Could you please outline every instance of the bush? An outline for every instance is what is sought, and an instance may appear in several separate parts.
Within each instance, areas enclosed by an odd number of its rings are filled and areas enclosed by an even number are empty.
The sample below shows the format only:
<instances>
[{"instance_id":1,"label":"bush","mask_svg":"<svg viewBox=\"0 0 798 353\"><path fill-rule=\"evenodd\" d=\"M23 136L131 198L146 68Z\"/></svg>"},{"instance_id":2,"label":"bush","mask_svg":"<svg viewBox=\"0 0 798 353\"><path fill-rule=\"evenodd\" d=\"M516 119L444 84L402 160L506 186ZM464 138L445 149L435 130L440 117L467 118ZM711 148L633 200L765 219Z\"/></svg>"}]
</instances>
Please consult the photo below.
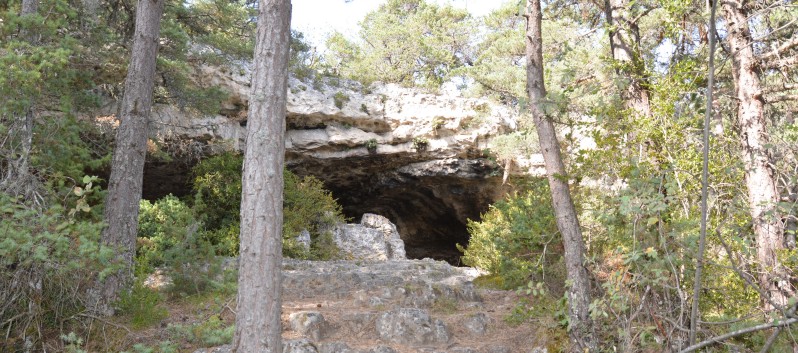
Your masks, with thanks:
<instances>
[{"instance_id":1,"label":"bush","mask_svg":"<svg viewBox=\"0 0 798 353\"><path fill-rule=\"evenodd\" d=\"M286 169L284 175L284 196L283 251L286 256L311 259L334 258L338 254L331 240L324 236L334 225L344 221L341 207L318 179L311 176L301 178ZM227 153L203 160L193 169L194 181L194 211L197 218L204 221L203 238L217 247L218 255L238 255L239 220L241 196L241 175L243 159L240 154ZM294 239L303 230L310 231L312 241L310 253L304 250Z\"/></svg>"},{"instance_id":2,"label":"bush","mask_svg":"<svg viewBox=\"0 0 798 353\"><path fill-rule=\"evenodd\" d=\"M118 270L111 260L114 256L112 249L100 246L99 241L102 224L80 219L79 214L91 211L83 207L71 216L69 211L58 205L43 209L37 209L4 193L0 193L0 229L4 230L0 244L0 324L0 328L9 339L0 345L1 351L20 351L24 345L32 344L36 348L51 334L61 332L80 319L80 313L85 310L84 295L96 281Z\"/></svg>"},{"instance_id":3,"label":"bush","mask_svg":"<svg viewBox=\"0 0 798 353\"><path fill-rule=\"evenodd\" d=\"M543 280L556 291L560 290L565 279L564 268L559 258L561 254L561 244L557 230L546 179L538 179L530 182L525 191L511 195L491 206L488 212L484 213L480 222L469 220L468 229L470 236L468 247L464 249L458 244L459 249L464 252L463 262L468 265L489 271L494 277L490 282L508 289L513 289L532 281L539 282Z\"/></svg>"},{"instance_id":4,"label":"bush","mask_svg":"<svg viewBox=\"0 0 798 353\"><path fill-rule=\"evenodd\" d=\"M140 260L146 260L148 264L155 266L165 265L164 254L184 241L184 234L189 227L197 223L192 210L176 197L170 194L152 203L146 200L140 200L139 225L137 247L138 256Z\"/></svg>"},{"instance_id":5,"label":"bush","mask_svg":"<svg viewBox=\"0 0 798 353\"><path fill-rule=\"evenodd\" d=\"M200 231L201 222L197 221L194 215L193 210L176 197L169 195L153 203L146 200L140 201L139 225L137 259L138 265L143 267L156 266L161 266L165 267L173 282L172 291L183 294L197 294L217 286L216 278L220 277L221 267L216 257L217 249Z\"/></svg>"}]
</instances>

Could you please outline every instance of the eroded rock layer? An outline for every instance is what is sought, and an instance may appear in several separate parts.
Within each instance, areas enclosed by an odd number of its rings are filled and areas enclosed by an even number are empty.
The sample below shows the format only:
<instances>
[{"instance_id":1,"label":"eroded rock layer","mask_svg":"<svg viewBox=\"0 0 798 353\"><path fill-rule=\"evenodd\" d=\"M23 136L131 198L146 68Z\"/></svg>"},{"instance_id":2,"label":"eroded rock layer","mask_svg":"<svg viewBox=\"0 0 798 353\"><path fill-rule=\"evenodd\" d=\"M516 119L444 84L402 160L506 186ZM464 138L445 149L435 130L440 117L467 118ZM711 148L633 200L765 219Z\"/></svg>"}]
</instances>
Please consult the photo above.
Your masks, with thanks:
<instances>
[{"instance_id":1,"label":"eroded rock layer","mask_svg":"<svg viewBox=\"0 0 798 353\"><path fill-rule=\"evenodd\" d=\"M343 205L346 215L358 221L363 213L375 213L386 217L396 224L410 258L432 257L456 262L458 255L454 243L466 244L468 239L466 228L467 219L478 219L481 212L504 193L501 168L485 154L493 137L516 129L516 117L510 110L485 100L430 94L393 85L375 85L365 88L358 84L344 81L307 83L291 78L287 107L286 160L288 168L300 175L314 175L323 181ZM170 192L180 195L187 190L188 171L196 158L227 150L242 150L245 145L249 73L246 66L232 70L204 67L199 70L198 78L204 85L216 85L231 93L218 115L198 116L169 105L156 105L150 131L154 144L171 154L187 156L170 162L149 162L145 174L145 198L156 198Z\"/></svg>"}]
</instances>

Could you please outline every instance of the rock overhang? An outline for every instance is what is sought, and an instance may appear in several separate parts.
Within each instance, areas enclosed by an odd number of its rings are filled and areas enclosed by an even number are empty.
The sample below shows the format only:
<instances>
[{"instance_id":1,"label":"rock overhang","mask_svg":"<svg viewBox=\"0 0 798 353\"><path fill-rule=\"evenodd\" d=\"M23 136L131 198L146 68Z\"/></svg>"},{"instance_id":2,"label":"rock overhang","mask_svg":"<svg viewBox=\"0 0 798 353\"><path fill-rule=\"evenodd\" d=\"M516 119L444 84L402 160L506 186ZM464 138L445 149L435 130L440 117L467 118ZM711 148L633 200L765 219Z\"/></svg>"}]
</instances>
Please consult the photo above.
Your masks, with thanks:
<instances>
[{"instance_id":1,"label":"rock overhang","mask_svg":"<svg viewBox=\"0 0 798 353\"><path fill-rule=\"evenodd\" d=\"M312 175L323 181L342 205L346 215L358 220L363 213L375 213L387 217L396 224L411 258L433 257L456 263L459 258L455 243L465 245L468 240L466 226L468 219L475 219L511 188L502 184L502 168L485 154L494 137L515 130L517 117L511 109L482 99L432 94L393 85L376 84L366 88L356 83L338 80L339 85L314 85L290 78L286 117L286 166L299 175ZM200 83L219 86L231 94L220 113L212 116L195 116L170 105L156 105L152 115L150 137L158 143L189 146L190 153L206 155L232 150L242 151L246 141L246 113L249 89L247 70L220 70L204 66L200 71ZM186 190L191 161L183 161L183 167L170 167L168 162L151 161L145 174L145 196L155 198L181 183Z\"/></svg>"}]
</instances>

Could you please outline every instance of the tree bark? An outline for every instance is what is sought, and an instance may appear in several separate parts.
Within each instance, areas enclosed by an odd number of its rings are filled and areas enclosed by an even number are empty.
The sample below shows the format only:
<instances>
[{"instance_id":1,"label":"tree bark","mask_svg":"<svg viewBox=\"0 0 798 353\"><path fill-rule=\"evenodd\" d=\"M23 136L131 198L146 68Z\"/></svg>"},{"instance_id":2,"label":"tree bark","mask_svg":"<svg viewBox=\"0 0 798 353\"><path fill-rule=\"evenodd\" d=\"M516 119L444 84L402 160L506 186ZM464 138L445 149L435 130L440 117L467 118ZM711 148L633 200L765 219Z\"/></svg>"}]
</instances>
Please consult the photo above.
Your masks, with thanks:
<instances>
[{"instance_id":1,"label":"tree bark","mask_svg":"<svg viewBox=\"0 0 798 353\"><path fill-rule=\"evenodd\" d=\"M10 158L6 162L8 167L0 181L0 189L9 194L21 196L27 201L40 205L36 178L30 172L30 156L32 151L33 129L35 115L34 111L35 99L31 97L27 106L21 114L15 113L11 114L10 128L8 132L9 136L18 136L20 152L14 153L9 153ZM39 0L23 0L20 13L21 17L32 15L38 13ZM24 27L20 32L20 37L34 47L38 41L35 34ZM9 144L13 150L17 149L15 140Z\"/></svg>"},{"instance_id":2,"label":"tree bark","mask_svg":"<svg viewBox=\"0 0 798 353\"><path fill-rule=\"evenodd\" d=\"M762 298L764 310L769 311L775 307L787 305L788 294L784 268L777 260L776 254L783 246L784 229L776 206L779 200L773 163L773 158L768 150L769 139L766 129L762 85L759 75L759 69L753 49L753 42L747 21L750 9L736 1L726 1L722 3L727 25L727 39L733 59L733 76L737 103L737 121L740 131L740 141L750 210L756 242L758 266L758 282L764 292L768 293L769 298Z\"/></svg>"},{"instance_id":3,"label":"tree bark","mask_svg":"<svg viewBox=\"0 0 798 353\"><path fill-rule=\"evenodd\" d=\"M150 114L152 105L157 54L159 42L160 24L164 8L165 0L139 0L136 13L135 31L131 55L119 117L120 124L117 131L107 198L105 203L104 216L107 225L102 234L101 240L102 244L114 248L118 253L117 260L124 266L120 271L111 275L98 285L93 309L105 314L113 314L109 304L116 299L120 290L126 286L131 278L138 224L139 204L141 198Z\"/></svg>"},{"instance_id":4,"label":"tree bark","mask_svg":"<svg viewBox=\"0 0 798 353\"><path fill-rule=\"evenodd\" d=\"M562 158L560 148L552 121L546 116L542 107L546 93L544 81L544 69L542 53L542 40L541 29L542 17L540 0L527 0L526 54L527 62L527 91L530 104L530 108L539 138L540 148L544 161L550 187L557 226L563 238L567 276L570 285L567 290L569 319L569 336L571 344L571 352L595 352L598 346L589 312L590 296L588 274L583 264L585 251L580 227L569 189L567 173Z\"/></svg>"},{"instance_id":5,"label":"tree bark","mask_svg":"<svg viewBox=\"0 0 798 353\"><path fill-rule=\"evenodd\" d=\"M629 9L631 5L629 0L605 0L605 18L609 28L608 32L612 56L616 63L616 73L628 81L627 85L621 90L621 96L627 109L629 109L639 116L651 116L650 93L645 87L646 83L645 64L640 57L637 47L640 41L639 30L636 24L629 19Z\"/></svg>"},{"instance_id":6,"label":"tree bark","mask_svg":"<svg viewBox=\"0 0 798 353\"><path fill-rule=\"evenodd\" d=\"M284 143L290 34L291 0L261 0L259 8L256 43L250 98L242 187L238 300L235 336L233 342L234 352L261 352L280 353L282 349L281 340L282 244Z\"/></svg>"}]
</instances>

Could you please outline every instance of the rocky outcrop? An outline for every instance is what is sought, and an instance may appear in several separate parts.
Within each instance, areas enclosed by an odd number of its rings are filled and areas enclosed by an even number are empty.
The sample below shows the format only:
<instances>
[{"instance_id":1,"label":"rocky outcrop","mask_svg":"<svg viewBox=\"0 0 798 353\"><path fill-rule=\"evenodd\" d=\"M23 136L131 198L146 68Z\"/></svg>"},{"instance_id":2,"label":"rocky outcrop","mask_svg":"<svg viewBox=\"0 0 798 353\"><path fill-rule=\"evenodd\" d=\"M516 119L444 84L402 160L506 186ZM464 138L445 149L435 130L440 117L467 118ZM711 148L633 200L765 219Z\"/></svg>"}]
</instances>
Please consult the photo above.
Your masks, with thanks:
<instances>
[{"instance_id":1,"label":"rocky outcrop","mask_svg":"<svg viewBox=\"0 0 798 353\"><path fill-rule=\"evenodd\" d=\"M445 262L429 260L347 261L317 262L286 259L284 264L283 319L283 352L290 353L458 353L546 352L544 337L535 337L535 328L525 325L510 325L504 319L517 308L519 298L517 292L476 289L471 281L480 273L474 269L451 266ZM230 353L229 345L215 348L200 349L194 353Z\"/></svg>"},{"instance_id":2,"label":"rocky outcrop","mask_svg":"<svg viewBox=\"0 0 798 353\"><path fill-rule=\"evenodd\" d=\"M395 225L386 218L375 214L367 213L362 216L360 224L341 224L335 227L332 232L334 242L343 253L345 257L355 259L385 261L383 260L401 260L406 259L404 244Z\"/></svg>"},{"instance_id":3,"label":"rocky outcrop","mask_svg":"<svg viewBox=\"0 0 798 353\"><path fill-rule=\"evenodd\" d=\"M478 219L481 212L509 189L502 185L502 168L486 154L493 137L516 129L516 115L508 108L486 100L449 95L437 95L393 85L376 84L369 87L343 80L329 79L307 83L290 77L287 103L286 162L288 168L300 175L313 175L321 179L343 206L346 215L357 220L365 213L376 213L390 218L396 225L406 245L408 258L422 258L428 256L456 261L460 254L455 249L455 243L465 244L467 240L466 224L468 219ZM156 105L152 114L151 135L155 145L172 154L187 156L183 161L225 150L242 150L245 143L249 86L249 67L243 64L236 68L200 67L195 78L202 85L219 87L230 93L217 115L197 116L170 105ZM186 189L189 163L180 164L178 159L172 162L150 161L145 172L145 198L157 198L169 192L180 195L180 189ZM114 110L109 107L106 120Z\"/></svg>"}]
</instances>

